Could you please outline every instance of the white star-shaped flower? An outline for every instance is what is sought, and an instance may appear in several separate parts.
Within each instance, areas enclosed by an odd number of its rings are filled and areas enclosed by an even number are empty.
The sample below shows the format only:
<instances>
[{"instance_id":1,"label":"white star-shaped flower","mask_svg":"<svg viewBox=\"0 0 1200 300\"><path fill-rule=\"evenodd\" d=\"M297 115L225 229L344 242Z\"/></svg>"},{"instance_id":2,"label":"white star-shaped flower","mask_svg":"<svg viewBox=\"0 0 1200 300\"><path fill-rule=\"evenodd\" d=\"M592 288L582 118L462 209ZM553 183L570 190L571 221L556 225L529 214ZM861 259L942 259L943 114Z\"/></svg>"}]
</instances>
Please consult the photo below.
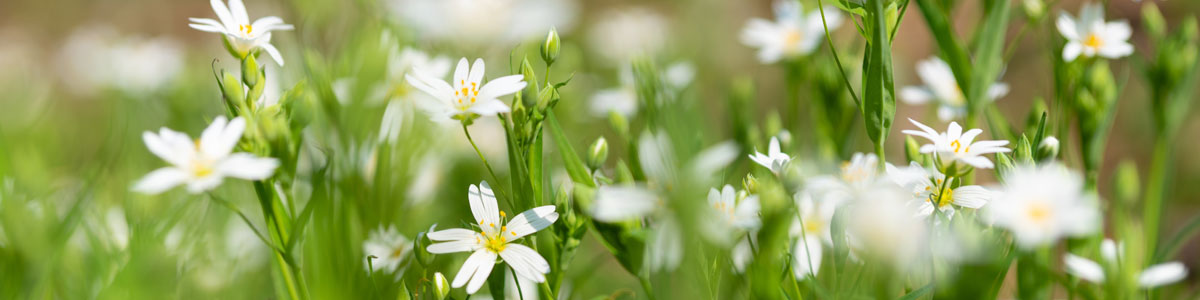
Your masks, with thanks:
<instances>
[{"instance_id":1,"label":"white star-shaped flower","mask_svg":"<svg viewBox=\"0 0 1200 300\"><path fill-rule=\"evenodd\" d=\"M1013 234L1016 244L1024 249L1031 249L1052 243L1064 236L1082 236L1093 232L1099 228L1101 216L1093 195L1085 193L1082 176L1057 163L1037 167L1019 166L1006 175L1003 187L998 192L985 211L988 219L997 226L1008 229Z\"/></svg>"},{"instance_id":2,"label":"white star-shaped flower","mask_svg":"<svg viewBox=\"0 0 1200 300\"><path fill-rule=\"evenodd\" d=\"M928 169L915 162L911 162L909 166L903 168L899 168L889 163L885 166L889 178L902 187L913 192L913 199L917 206L917 215L922 216L930 216L936 207L939 211L952 217L956 206L977 209L988 203L992 197L990 191L980 185L968 185L952 188L950 183L945 183L945 175L935 170Z\"/></svg>"},{"instance_id":3,"label":"white star-shaped flower","mask_svg":"<svg viewBox=\"0 0 1200 300\"><path fill-rule=\"evenodd\" d=\"M436 242L425 248L431 253L439 254L459 252L473 252L464 263L452 282L452 286L457 288L466 286L466 292L471 295L478 291L487 280L499 257L520 276L538 283L545 282L546 276L550 271L550 265L541 255L531 248L514 242L518 239L550 226L559 216L553 205L540 206L521 213L506 221L506 212L500 211L493 191L485 180L478 185L471 185L468 196L472 213L477 222L478 231L458 228L430 232L427 237Z\"/></svg>"},{"instance_id":4,"label":"white star-shaped flower","mask_svg":"<svg viewBox=\"0 0 1200 300\"><path fill-rule=\"evenodd\" d=\"M194 194L210 190L220 185L225 176L249 180L262 180L270 177L279 164L278 160L271 158L263 158L247 153L232 153L246 126L245 120L239 117L227 122L225 116L217 116L197 140L193 140L185 134L162 127L158 134L148 131L142 133L147 149L172 165L151 172L136 183L133 190L148 194L157 194L181 184L186 184L189 192Z\"/></svg>"},{"instance_id":5,"label":"white star-shaped flower","mask_svg":"<svg viewBox=\"0 0 1200 300\"><path fill-rule=\"evenodd\" d=\"M781 152L778 138L774 137L773 136L769 144L768 153L764 154L756 151L756 153L749 156L753 161L767 168L777 175L781 175L791 160L791 157L785 153Z\"/></svg>"},{"instance_id":6,"label":"white star-shaped flower","mask_svg":"<svg viewBox=\"0 0 1200 300\"><path fill-rule=\"evenodd\" d=\"M956 162L961 162L974 167L988 169L994 166L992 162L982 155L994 153L1008 152L1012 150L1004 147L1009 142L1005 140L993 140L975 141L976 137L982 133L982 129L970 129L963 133L961 126L954 122L949 125L947 132L942 133L914 120L908 120L922 130L902 130L906 134L925 138L933 143L922 145L919 149L921 153L934 153L942 164L950 164Z\"/></svg>"},{"instance_id":7,"label":"white star-shaped flower","mask_svg":"<svg viewBox=\"0 0 1200 300\"><path fill-rule=\"evenodd\" d=\"M476 59L472 65L468 65L468 59L462 58L455 69L452 82L448 83L439 78L434 77L419 68L405 75L406 80L414 87L436 98L432 101L424 101L421 106L433 115L434 119L439 121L458 120L468 122L479 116L489 116L511 111L509 107L497 98L518 92L526 86L522 75L511 75L497 78L485 84L483 80L485 73L485 65L483 59Z\"/></svg>"},{"instance_id":8,"label":"white star-shaped flower","mask_svg":"<svg viewBox=\"0 0 1200 300\"><path fill-rule=\"evenodd\" d=\"M1068 40L1063 49L1063 59L1069 62L1074 60L1079 56L1092 57L1096 55L1112 59L1128 56L1134 51L1134 47L1128 41L1132 33L1130 26L1126 21L1105 22L1103 7L1098 4L1091 3L1084 6L1077 20L1066 12L1062 12L1056 22L1059 32Z\"/></svg>"},{"instance_id":9,"label":"white star-shaped flower","mask_svg":"<svg viewBox=\"0 0 1200 300\"><path fill-rule=\"evenodd\" d=\"M251 23L242 0L230 0L228 8L221 0L211 0L211 5L219 20L215 20L207 18L189 18L189 27L203 31L224 34L227 42L231 49L241 57L250 54L252 50L263 49L281 66L284 64L281 54L270 42L271 38L271 31L280 30L293 30L293 26L285 23L281 18L273 16L262 17Z\"/></svg>"},{"instance_id":10,"label":"white star-shaped flower","mask_svg":"<svg viewBox=\"0 0 1200 300\"><path fill-rule=\"evenodd\" d=\"M766 64L778 62L783 59L806 55L814 51L820 44L826 29L820 11L813 11L805 15L802 6L798 1L790 0L778 0L774 4L775 21L757 18L749 20L741 33L742 44L759 49L757 56L760 62ZM824 8L829 30L834 30L840 25L841 17L836 8Z\"/></svg>"},{"instance_id":11,"label":"white star-shaped flower","mask_svg":"<svg viewBox=\"0 0 1200 300\"><path fill-rule=\"evenodd\" d=\"M961 117L966 114L966 97L957 82L952 70L948 64L938 57L934 57L927 60L922 61L917 64L917 73L924 83L924 86L905 86L900 91L900 99L909 105L920 105L933 101L938 105L937 114L942 121L949 121ZM988 100L995 100L1007 94L1010 89L1006 83L996 82L987 91Z\"/></svg>"},{"instance_id":12,"label":"white star-shaped flower","mask_svg":"<svg viewBox=\"0 0 1200 300\"><path fill-rule=\"evenodd\" d=\"M364 265L364 267L373 267L375 271L393 272L399 267L401 262L405 259L412 249L412 241L397 231L394 226L389 226L385 229L381 227L371 232L369 238L363 243L363 250L366 256L374 256L370 266Z\"/></svg>"}]
</instances>

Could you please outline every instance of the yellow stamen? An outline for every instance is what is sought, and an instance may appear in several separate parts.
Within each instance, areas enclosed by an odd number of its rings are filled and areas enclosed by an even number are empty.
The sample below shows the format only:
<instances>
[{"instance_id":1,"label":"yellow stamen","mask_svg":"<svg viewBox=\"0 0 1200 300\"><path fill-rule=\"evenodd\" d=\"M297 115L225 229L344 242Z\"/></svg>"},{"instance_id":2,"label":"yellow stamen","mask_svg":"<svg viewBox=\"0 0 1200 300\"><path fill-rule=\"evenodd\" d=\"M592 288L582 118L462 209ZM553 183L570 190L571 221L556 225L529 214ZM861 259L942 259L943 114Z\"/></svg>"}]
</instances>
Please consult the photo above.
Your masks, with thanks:
<instances>
[{"instance_id":1,"label":"yellow stamen","mask_svg":"<svg viewBox=\"0 0 1200 300\"><path fill-rule=\"evenodd\" d=\"M1083 42L1085 46L1092 48L1099 48L1103 45L1103 41L1095 34L1093 33L1089 33Z\"/></svg>"},{"instance_id":2,"label":"yellow stamen","mask_svg":"<svg viewBox=\"0 0 1200 300\"><path fill-rule=\"evenodd\" d=\"M954 142L951 142L950 146L954 148L954 152L956 153L960 152L961 145L960 141L956 140L952 141Z\"/></svg>"}]
</instances>

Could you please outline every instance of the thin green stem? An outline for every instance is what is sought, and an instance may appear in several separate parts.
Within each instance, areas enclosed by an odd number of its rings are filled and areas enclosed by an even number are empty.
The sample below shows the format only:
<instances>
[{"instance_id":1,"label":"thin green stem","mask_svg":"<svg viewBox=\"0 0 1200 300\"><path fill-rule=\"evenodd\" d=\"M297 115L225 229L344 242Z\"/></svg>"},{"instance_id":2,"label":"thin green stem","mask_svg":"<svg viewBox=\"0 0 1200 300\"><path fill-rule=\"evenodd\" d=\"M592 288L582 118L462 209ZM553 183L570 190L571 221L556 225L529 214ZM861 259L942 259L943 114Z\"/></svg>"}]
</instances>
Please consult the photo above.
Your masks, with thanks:
<instances>
[{"instance_id":1,"label":"thin green stem","mask_svg":"<svg viewBox=\"0 0 1200 300\"><path fill-rule=\"evenodd\" d=\"M853 90L853 88L844 70L844 68L837 51L832 41L828 27L826 17L823 8L823 0L818 0L818 9L821 15L823 25L825 33L826 40L842 78L846 87L856 104L857 105L861 106L861 102L856 94Z\"/></svg>"},{"instance_id":2,"label":"thin green stem","mask_svg":"<svg viewBox=\"0 0 1200 300\"><path fill-rule=\"evenodd\" d=\"M208 193L210 199L220 204L236 214L251 230L263 243L273 250L280 253L286 253L285 251L273 243L263 234L259 231L243 212L242 212L231 203L210 193Z\"/></svg>"},{"instance_id":3,"label":"thin green stem","mask_svg":"<svg viewBox=\"0 0 1200 300\"><path fill-rule=\"evenodd\" d=\"M491 187L500 193L503 198L507 200L510 207L514 207L511 198L507 197L502 188L501 187L498 177L491 166L486 158L482 153L470 134L466 124L462 124L463 131L466 137L485 166L487 170L496 184Z\"/></svg>"},{"instance_id":4,"label":"thin green stem","mask_svg":"<svg viewBox=\"0 0 1200 300\"><path fill-rule=\"evenodd\" d=\"M518 295L521 300L524 300L524 294L521 287L519 280L515 272L515 269L509 267L510 271L514 284L517 288L518 291Z\"/></svg>"}]
</instances>

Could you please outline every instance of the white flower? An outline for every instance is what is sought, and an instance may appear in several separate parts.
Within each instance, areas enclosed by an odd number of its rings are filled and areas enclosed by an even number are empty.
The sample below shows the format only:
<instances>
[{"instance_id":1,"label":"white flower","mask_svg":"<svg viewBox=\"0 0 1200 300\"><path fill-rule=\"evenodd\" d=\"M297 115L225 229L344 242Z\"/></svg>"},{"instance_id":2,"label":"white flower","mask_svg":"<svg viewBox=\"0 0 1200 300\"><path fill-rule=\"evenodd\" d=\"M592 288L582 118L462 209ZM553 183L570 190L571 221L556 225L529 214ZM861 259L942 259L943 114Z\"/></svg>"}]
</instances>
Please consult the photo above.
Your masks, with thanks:
<instances>
[{"instance_id":1,"label":"white flower","mask_svg":"<svg viewBox=\"0 0 1200 300\"><path fill-rule=\"evenodd\" d=\"M499 258L505 262L521 277L540 283L546 281L545 274L550 273L550 265L541 255L529 247L512 242L518 239L550 226L559 216L552 204L534 208L517 215L506 221L506 213L499 210L493 191L486 181L477 186L471 184L468 195L472 213L477 222L479 232L467 229L456 228L429 232L428 237L433 241L438 242L427 247L428 252L438 254L461 252L472 252L454 278L452 286L456 288L466 286L467 294L473 294L481 288Z\"/></svg>"},{"instance_id":2,"label":"white flower","mask_svg":"<svg viewBox=\"0 0 1200 300\"><path fill-rule=\"evenodd\" d=\"M1137 278L1139 286L1146 288L1151 288L1174 283L1186 278L1187 270L1182 263L1174 261L1150 266L1140 272ZM1098 284L1104 283L1106 279L1105 268L1099 263L1067 252L1064 257L1064 264L1068 273L1079 278ZM1123 247L1119 246L1112 239L1105 239L1102 243L1100 252L1104 264L1112 266L1120 267L1118 256L1123 256Z\"/></svg>"},{"instance_id":3,"label":"white flower","mask_svg":"<svg viewBox=\"0 0 1200 300\"><path fill-rule=\"evenodd\" d=\"M1081 54L1086 57L1092 57L1098 54L1103 57L1114 59L1130 55L1135 50L1128 40L1132 33L1130 26L1125 20L1105 23L1103 7L1098 4L1093 3L1084 5L1078 20L1065 12L1060 13L1056 23L1058 30L1068 41L1063 49L1063 59L1068 62L1075 60Z\"/></svg>"},{"instance_id":4,"label":"white flower","mask_svg":"<svg viewBox=\"0 0 1200 300\"><path fill-rule=\"evenodd\" d=\"M281 18L273 16L262 17L251 23L242 0L230 0L228 8L221 0L210 0L211 5L219 20L204 18L189 18L191 28L203 31L224 34L227 42L239 56L244 57L254 50L260 49L265 50L280 66L284 64L282 57L278 50L270 43L271 31L280 30L293 30L293 25L285 24Z\"/></svg>"},{"instance_id":5,"label":"white flower","mask_svg":"<svg viewBox=\"0 0 1200 300\"><path fill-rule=\"evenodd\" d=\"M599 117L605 117L614 112L628 118L636 114L639 108L639 104L633 71L631 67L624 65L619 72L619 87L597 91L590 100L590 110L593 115ZM670 64L663 73L661 77L665 87L669 88L671 92L679 92L686 88L693 81L695 74L695 69L691 63L684 61Z\"/></svg>"},{"instance_id":6,"label":"white flower","mask_svg":"<svg viewBox=\"0 0 1200 300\"><path fill-rule=\"evenodd\" d=\"M832 241L830 226L836 209L840 202L830 201L815 201L809 191L803 191L793 196L800 217L792 223L789 233L792 237L797 238L792 250L793 272L797 278L815 277L820 269L822 256L822 244L830 245Z\"/></svg>"},{"instance_id":7,"label":"white flower","mask_svg":"<svg viewBox=\"0 0 1200 300\"><path fill-rule=\"evenodd\" d=\"M1006 228L1013 233L1017 244L1025 250L1052 243L1063 236L1080 236L1092 233L1097 229L1101 218L1094 196L1085 193L1081 176L1056 163L1036 167L1026 166L1018 166L1005 176L1003 186L989 206L986 216L998 227Z\"/></svg>"},{"instance_id":8,"label":"white flower","mask_svg":"<svg viewBox=\"0 0 1200 300\"><path fill-rule=\"evenodd\" d=\"M407 100L417 101L415 97L424 94L412 93L409 84L404 80L404 76L414 72L420 70L430 77L435 78L445 78L450 73L452 61L448 57L442 56L433 56L418 50L410 48L406 48L398 51L394 50L390 52L388 62L388 68L387 82L395 84L389 92L389 96Z\"/></svg>"},{"instance_id":9,"label":"white flower","mask_svg":"<svg viewBox=\"0 0 1200 300\"><path fill-rule=\"evenodd\" d=\"M801 5L798 1L788 0L777 0L774 4L775 22L757 18L748 21L741 33L741 40L743 44L760 49L757 56L763 64L775 63L783 59L806 55L812 52L817 48L824 37L826 21L830 32L840 25L841 15L837 13L838 9L830 7L825 7L825 20L823 20L820 11L815 10L805 15Z\"/></svg>"},{"instance_id":10,"label":"white flower","mask_svg":"<svg viewBox=\"0 0 1200 300\"><path fill-rule=\"evenodd\" d=\"M111 27L100 25L87 26L72 33L60 50L59 60L60 73L70 91L83 95L91 95L103 88L114 88L127 93L146 93L161 90L175 79L184 66L183 48L176 40L164 37L149 38L133 36L123 36Z\"/></svg>"},{"instance_id":11,"label":"white flower","mask_svg":"<svg viewBox=\"0 0 1200 300\"><path fill-rule=\"evenodd\" d=\"M664 203L656 192L641 187L631 186L601 186L597 191L594 203L588 211L596 221L611 223L647 218L651 218L654 222L650 224L650 231L645 248L645 256L649 265L652 270L673 270L681 263L683 255L683 248L682 231L675 219L664 208Z\"/></svg>"},{"instance_id":12,"label":"white flower","mask_svg":"<svg viewBox=\"0 0 1200 300\"><path fill-rule=\"evenodd\" d=\"M937 115L943 121L949 121L961 117L966 114L966 97L957 82L952 70L948 64L936 56L917 63L917 73L926 86L908 86L901 89L899 98L910 105L919 105L934 101L938 104ZM995 100L1007 94L1009 90L1008 84L998 82L990 86L987 92L987 100Z\"/></svg>"},{"instance_id":13,"label":"white flower","mask_svg":"<svg viewBox=\"0 0 1200 300\"><path fill-rule=\"evenodd\" d=\"M483 59L476 59L470 67L466 58L461 58L454 72L453 82L448 83L421 70L416 70L410 74L405 75L406 80L414 87L436 98L436 100L424 102L422 106L426 110L430 112L435 120L446 121L450 119L461 120L470 120L477 116L489 116L511 111L509 107L497 98L518 92L526 86L522 75L511 75L498 78L484 84L485 66Z\"/></svg>"},{"instance_id":14,"label":"white flower","mask_svg":"<svg viewBox=\"0 0 1200 300\"><path fill-rule=\"evenodd\" d=\"M370 265L364 264L364 268L373 267L375 271L380 271L388 273L394 272L411 251L413 243L407 238L396 230L395 226L388 226L386 229L381 227L371 232L368 239L363 244L364 255L368 257L372 256Z\"/></svg>"},{"instance_id":15,"label":"white flower","mask_svg":"<svg viewBox=\"0 0 1200 300\"><path fill-rule=\"evenodd\" d=\"M247 153L232 153L246 126L245 120L239 117L227 122L225 116L217 116L201 135L199 139L193 141L190 137L183 133L173 131L164 127L157 134L147 131L142 134L148 150L172 165L154 171L142 178L132 187L136 191L148 194L157 194L181 184L186 184L189 192L195 194L210 190L220 185L225 176L249 180L262 180L270 177L279 163L275 158L263 158Z\"/></svg>"},{"instance_id":16,"label":"white flower","mask_svg":"<svg viewBox=\"0 0 1200 300\"><path fill-rule=\"evenodd\" d=\"M992 197L991 192L983 187L976 185L966 185L951 189L951 183L944 182L946 176L935 170L928 169L915 162L911 162L909 166L900 169L889 163L885 166L888 176L892 181L914 194L913 199L917 205L917 215L922 216L928 216L932 214L935 208L952 218L954 211L954 206L977 209L985 205Z\"/></svg>"},{"instance_id":17,"label":"white flower","mask_svg":"<svg viewBox=\"0 0 1200 300\"><path fill-rule=\"evenodd\" d=\"M961 126L954 122L949 125L947 132L941 133L913 119L908 120L922 130L902 130L906 134L926 138L933 143L920 146L920 153L934 153L943 165L955 162L962 162L977 168L993 168L993 163L982 155L993 153L1009 152L1012 150L1004 147L1009 142L1005 140L994 140L974 141L976 137L982 133L982 129L973 129L963 132Z\"/></svg>"},{"instance_id":18,"label":"white flower","mask_svg":"<svg viewBox=\"0 0 1200 300\"><path fill-rule=\"evenodd\" d=\"M781 152L778 138L772 137L771 141L769 142L768 153L764 154L756 151L756 153L749 156L753 161L767 168L778 176L782 174L792 158L788 154Z\"/></svg>"},{"instance_id":19,"label":"white flower","mask_svg":"<svg viewBox=\"0 0 1200 300\"><path fill-rule=\"evenodd\" d=\"M589 41L592 47L600 56L618 64L626 64L632 59L639 56L656 54L663 49L669 37L668 22L664 17L657 13L644 9L637 8L614 11L604 13L589 31Z\"/></svg>"},{"instance_id":20,"label":"white flower","mask_svg":"<svg viewBox=\"0 0 1200 300\"><path fill-rule=\"evenodd\" d=\"M901 269L917 265L913 262L928 248L926 234L929 230L926 222L917 217L914 207L906 204L911 194L891 183L878 181L873 185L867 188L842 209L849 209L847 223L847 233L850 246L857 252L874 257Z\"/></svg>"},{"instance_id":21,"label":"white flower","mask_svg":"<svg viewBox=\"0 0 1200 300\"><path fill-rule=\"evenodd\" d=\"M758 228L762 223L758 215L760 207L757 195L750 195L739 201L737 193L731 185L726 185L719 191L714 188L710 189L708 196L708 202L720 218L725 221L725 224L734 228L742 230L750 230Z\"/></svg>"},{"instance_id":22,"label":"white flower","mask_svg":"<svg viewBox=\"0 0 1200 300\"><path fill-rule=\"evenodd\" d=\"M806 191L821 202L843 203L850 202L859 194L863 192L877 181L878 157L872 153L855 153L850 160L842 164L839 176L821 176L811 179L806 186Z\"/></svg>"}]
</instances>

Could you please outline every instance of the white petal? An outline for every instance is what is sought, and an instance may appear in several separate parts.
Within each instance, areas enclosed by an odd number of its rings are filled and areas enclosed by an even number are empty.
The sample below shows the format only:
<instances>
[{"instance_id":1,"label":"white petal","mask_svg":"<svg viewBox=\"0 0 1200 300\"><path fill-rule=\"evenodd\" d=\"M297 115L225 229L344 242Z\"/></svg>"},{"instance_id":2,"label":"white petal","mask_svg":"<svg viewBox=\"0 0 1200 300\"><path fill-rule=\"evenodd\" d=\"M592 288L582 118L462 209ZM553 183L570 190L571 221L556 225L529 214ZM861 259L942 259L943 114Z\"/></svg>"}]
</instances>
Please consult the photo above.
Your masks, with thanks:
<instances>
[{"instance_id":1,"label":"white petal","mask_svg":"<svg viewBox=\"0 0 1200 300\"><path fill-rule=\"evenodd\" d=\"M452 86L441 79L433 78L425 74L422 70L415 69L405 76L407 82L414 87L439 100L442 106L445 106L449 103L445 103L447 97L454 93Z\"/></svg>"},{"instance_id":2,"label":"white petal","mask_svg":"<svg viewBox=\"0 0 1200 300\"><path fill-rule=\"evenodd\" d=\"M908 104L913 105L926 104L935 97L926 87L906 86L901 89L900 94L901 100Z\"/></svg>"},{"instance_id":3,"label":"white petal","mask_svg":"<svg viewBox=\"0 0 1200 300\"><path fill-rule=\"evenodd\" d=\"M237 25L236 20L232 16L229 9L226 6L221 0L210 0L210 4L221 23L222 23L228 32L235 30L234 26Z\"/></svg>"},{"instance_id":4,"label":"white petal","mask_svg":"<svg viewBox=\"0 0 1200 300\"><path fill-rule=\"evenodd\" d=\"M1104 57L1111 58L1119 58L1127 56L1133 53L1134 49L1132 45L1125 42L1120 42L1116 43L1107 44L1099 49L1099 54Z\"/></svg>"},{"instance_id":5,"label":"white petal","mask_svg":"<svg viewBox=\"0 0 1200 300\"><path fill-rule=\"evenodd\" d=\"M247 153L235 153L218 163L215 167L215 171L223 175L231 177L249 180L263 180L270 177L279 165L279 161L274 158L263 158Z\"/></svg>"},{"instance_id":6,"label":"white petal","mask_svg":"<svg viewBox=\"0 0 1200 300\"><path fill-rule=\"evenodd\" d=\"M485 181L481 181L479 185L471 185L469 188L468 198L472 213L479 226L487 230L498 230L500 225L498 204L494 193L489 184Z\"/></svg>"},{"instance_id":7,"label":"white petal","mask_svg":"<svg viewBox=\"0 0 1200 300\"><path fill-rule=\"evenodd\" d=\"M459 272L455 277L451 286L457 288L465 286L467 294L474 294L482 287L494 266L497 255L487 250L480 249L467 258Z\"/></svg>"},{"instance_id":8,"label":"white petal","mask_svg":"<svg viewBox=\"0 0 1200 300\"><path fill-rule=\"evenodd\" d=\"M493 98L491 99L483 99L469 108L468 111L483 116L493 116L502 113L506 113L510 111L510 107L502 101Z\"/></svg>"},{"instance_id":9,"label":"white petal","mask_svg":"<svg viewBox=\"0 0 1200 300\"><path fill-rule=\"evenodd\" d=\"M1105 279L1104 269L1096 262L1069 253L1064 256L1064 264L1067 272L1082 279L1095 283L1102 283Z\"/></svg>"},{"instance_id":10,"label":"white petal","mask_svg":"<svg viewBox=\"0 0 1200 300\"><path fill-rule=\"evenodd\" d=\"M510 241L517 239L548 227L556 221L559 215L555 210L555 205L547 205L534 208L526 211L513 217L506 225L508 232L502 232L501 234Z\"/></svg>"},{"instance_id":11,"label":"white petal","mask_svg":"<svg viewBox=\"0 0 1200 300\"><path fill-rule=\"evenodd\" d=\"M251 26L255 30L260 32L264 32L274 30L289 30L293 29L293 26L288 24L284 24L284 22L281 18L273 16L268 16L257 19L253 22Z\"/></svg>"},{"instance_id":12,"label":"white petal","mask_svg":"<svg viewBox=\"0 0 1200 300\"><path fill-rule=\"evenodd\" d=\"M143 132L143 139L149 151L167 162L177 166L185 166L189 164L189 160L194 156L194 146L188 145L188 138L181 133L172 131L163 127L158 135L149 131ZM177 136L184 136L181 143Z\"/></svg>"},{"instance_id":13,"label":"white petal","mask_svg":"<svg viewBox=\"0 0 1200 300\"><path fill-rule=\"evenodd\" d=\"M818 273L821 265L822 253L822 246L819 238L814 236L808 236L797 241L792 249L793 261L793 269L794 275L798 278L806 278L810 276L815 277Z\"/></svg>"},{"instance_id":14,"label":"white petal","mask_svg":"<svg viewBox=\"0 0 1200 300\"><path fill-rule=\"evenodd\" d=\"M1068 14L1064 12L1065 13L1061 13L1056 21L1056 25L1059 32L1068 40L1079 40L1080 37L1077 31L1077 27L1074 19Z\"/></svg>"},{"instance_id":15,"label":"white petal","mask_svg":"<svg viewBox=\"0 0 1200 300\"><path fill-rule=\"evenodd\" d=\"M266 51L271 58L280 66L284 66L284 62L281 54L278 49L269 43L264 43L259 47Z\"/></svg>"},{"instance_id":16,"label":"white petal","mask_svg":"<svg viewBox=\"0 0 1200 300\"><path fill-rule=\"evenodd\" d=\"M1174 283L1186 278L1187 274L1187 270L1183 264L1179 262L1170 262L1162 264L1154 265L1147 268L1139 275L1138 282L1142 287L1151 288L1163 285Z\"/></svg>"},{"instance_id":17,"label":"white petal","mask_svg":"<svg viewBox=\"0 0 1200 300\"><path fill-rule=\"evenodd\" d=\"M483 59L477 58L471 66L470 71L467 76L467 83L478 83L482 84L482 80L485 74L485 65Z\"/></svg>"},{"instance_id":18,"label":"white petal","mask_svg":"<svg viewBox=\"0 0 1200 300\"><path fill-rule=\"evenodd\" d=\"M476 232L467 229L457 228L448 229L428 232L427 237L433 241L451 241L473 239L477 236Z\"/></svg>"},{"instance_id":19,"label":"white petal","mask_svg":"<svg viewBox=\"0 0 1200 300\"><path fill-rule=\"evenodd\" d=\"M981 186L975 185L968 186L962 186L953 190L953 197L952 201L956 205L964 207L977 209L985 205L986 203L992 199L991 192Z\"/></svg>"},{"instance_id":20,"label":"white petal","mask_svg":"<svg viewBox=\"0 0 1200 300\"><path fill-rule=\"evenodd\" d=\"M589 210L595 220L603 222L618 222L636 218L640 218L645 216L656 209L658 205L658 198L656 194L647 190L636 187L626 187L602 186L597 190L595 202Z\"/></svg>"},{"instance_id":21,"label":"white petal","mask_svg":"<svg viewBox=\"0 0 1200 300\"><path fill-rule=\"evenodd\" d=\"M509 75L489 81L480 88L478 98L497 98L509 95L520 91L526 87L527 83L523 81L523 75ZM528 95L532 97L537 95Z\"/></svg>"},{"instance_id":22,"label":"white petal","mask_svg":"<svg viewBox=\"0 0 1200 300\"><path fill-rule=\"evenodd\" d=\"M1100 249L1101 257L1110 262L1117 262L1119 253L1118 247L1116 243L1112 240L1107 238L1102 241Z\"/></svg>"},{"instance_id":23,"label":"white petal","mask_svg":"<svg viewBox=\"0 0 1200 300\"><path fill-rule=\"evenodd\" d=\"M169 167L155 170L145 176L134 185L133 190L145 194L157 194L166 191L184 182L187 177L187 173L180 169Z\"/></svg>"},{"instance_id":24,"label":"white petal","mask_svg":"<svg viewBox=\"0 0 1200 300\"><path fill-rule=\"evenodd\" d=\"M244 4L241 0L230 0L229 5L230 11L234 20L239 24L249 24L249 20Z\"/></svg>"},{"instance_id":25,"label":"white petal","mask_svg":"<svg viewBox=\"0 0 1200 300\"><path fill-rule=\"evenodd\" d=\"M751 229L758 228L761 224L761 222L758 215L761 208L758 197L757 195L751 195L743 200L737 207L735 211L736 221L737 219L736 225L741 228L746 229Z\"/></svg>"},{"instance_id":26,"label":"white petal","mask_svg":"<svg viewBox=\"0 0 1200 300\"><path fill-rule=\"evenodd\" d=\"M426 251L436 254L440 254L460 252L465 252L477 250L479 248L479 244L474 237L469 240L463 240L435 243L427 246Z\"/></svg>"},{"instance_id":27,"label":"white petal","mask_svg":"<svg viewBox=\"0 0 1200 300\"><path fill-rule=\"evenodd\" d=\"M223 182L223 176L215 173L205 177L193 178L187 181L186 190L192 194L197 194L214 189Z\"/></svg>"},{"instance_id":28,"label":"white petal","mask_svg":"<svg viewBox=\"0 0 1200 300\"><path fill-rule=\"evenodd\" d=\"M214 159L222 158L229 155L240 139L246 126L245 119L238 117L228 122L224 116L217 116L212 122L202 133L200 137L200 150L208 157Z\"/></svg>"},{"instance_id":29,"label":"white petal","mask_svg":"<svg viewBox=\"0 0 1200 300\"><path fill-rule=\"evenodd\" d=\"M468 76L470 71L468 60L465 57L460 59L455 69L451 85L465 85Z\"/></svg>"},{"instance_id":30,"label":"white petal","mask_svg":"<svg viewBox=\"0 0 1200 300\"><path fill-rule=\"evenodd\" d=\"M780 146L780 144L777 137L772 137L772 138L769 143L769 147L768 154L772 158L782 154Z\"/></svg>"},{"instance_id":31,"label":"white petal","mask_svg":"<svg viewBox=\"0 0 1200 300\"><path fill-rule=\"evenodd\" d=\"M507 264L509 264L518 275L532 281L540 283L546 281L545 274L550 273L550 265L542 256L532 249L526 246L518 244L508 244L499 254Z\"/></svg>"},{"instance_id":32,"label":"white petal","mask_svg":"<svg viewBox=\"0 0 1200 300\"><path fill-rule=\"evenodd\" d=\"M1084 49L1083 45L1078 42L1074 41L1070 41L1064 46L1063 53L1063 61L1070 62L1074 60L1082 53Z\"/></svg>"}]
</instances>

